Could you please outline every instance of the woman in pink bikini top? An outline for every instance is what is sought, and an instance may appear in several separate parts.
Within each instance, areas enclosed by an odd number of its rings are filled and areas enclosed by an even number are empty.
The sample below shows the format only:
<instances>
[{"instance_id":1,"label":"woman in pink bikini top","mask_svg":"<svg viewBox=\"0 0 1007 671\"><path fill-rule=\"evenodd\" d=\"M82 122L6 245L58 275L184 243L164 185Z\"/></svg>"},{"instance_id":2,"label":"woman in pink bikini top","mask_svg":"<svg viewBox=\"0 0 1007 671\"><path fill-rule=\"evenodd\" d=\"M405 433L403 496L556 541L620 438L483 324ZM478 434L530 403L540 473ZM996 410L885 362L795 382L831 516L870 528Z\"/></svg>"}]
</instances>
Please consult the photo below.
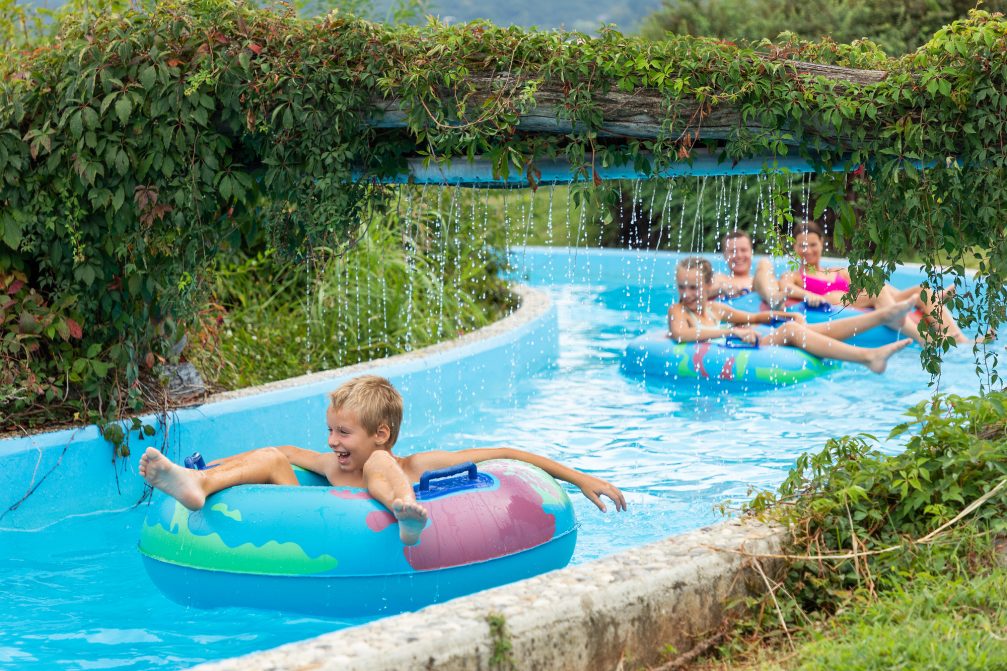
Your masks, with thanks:
<instances>
[{"instance_id":1,"label":"woman in pink bikini top","mask_svg":"<svg viewBox=\"0 0 1007 671\"><path fill-rule=\"evenodd\" d=\"M847 296L851 286L849 273L845 268L833 269L820 268L823 245L823 232L814 221L805 221L796 226L794 232L794 251L801 263L798 270L781 275L780 283L786 297L804 301L810 306L816 306L824 302L864 309L885 307L894 303L909 299L915 299L917 308L922 314L922 319L938 333L944 332L960 343L971 342L962 332L949 312L930 291L925 292L926 300L921 298L922 287L918 285L901 290L886 284L875 297L862 290L852 300ZM921 343L925 340L914 323L907 318L906 325L899 331Z\"/></svg>"},{"instance_id":2,"label":"woman in pink bikini top","mask_svg":"<svg viewBox=\"0 0 1007 671\"><path fill-rule=\"evenodd\" d=\"M825 279L812 275L808 275L805 268L801 273L803 288L807 291L824 297L831 292L840 292L844 294L850 290L850 284L840 271L836 271L834 276L830 279Z\"/></svg>"},{"instance_id":3,"label":"woman in pink bikini top","mask_svg":"<svg viewBox=\"0 0 1007 671\"><path fill-rule=\"evenodd\" d=\"M816 306L824 302L836 305L844 304L844 297L850 289L850 279L845 269L822 269L820 265L823 248L823 237L820 229L814 222L806 221L796 227L794 233L794 252L801 263L798 270L782 274L781 281L786 297L801 300L812 306ZM874 307L873 302L867 302L866 294L862 293L852 305L859 307Z\"/></svg>"}]
</instances>

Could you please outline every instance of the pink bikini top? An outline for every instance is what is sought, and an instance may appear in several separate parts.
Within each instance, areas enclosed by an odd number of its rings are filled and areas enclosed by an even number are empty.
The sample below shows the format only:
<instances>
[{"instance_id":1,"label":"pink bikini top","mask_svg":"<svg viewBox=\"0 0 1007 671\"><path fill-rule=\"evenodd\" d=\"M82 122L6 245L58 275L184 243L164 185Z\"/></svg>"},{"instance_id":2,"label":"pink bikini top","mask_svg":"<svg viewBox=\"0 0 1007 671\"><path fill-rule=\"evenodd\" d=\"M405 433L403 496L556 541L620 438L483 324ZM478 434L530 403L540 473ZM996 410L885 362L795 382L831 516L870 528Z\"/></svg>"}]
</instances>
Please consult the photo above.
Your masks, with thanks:
<instances>
[{"instance_id":1,"label":"pink bikini top","mask_svg":"<svg viewBox=\"0 0 1007 671\"><path fill-rule=\"evenodd\" d=\"M838 291L845 293L850 289L849 283L841 273L836 272L834 277L830 280L808 275L804 273L800 274L803 280L804 289L812 293L824 296L828 293Z\"/></svg>"}]
</instances>

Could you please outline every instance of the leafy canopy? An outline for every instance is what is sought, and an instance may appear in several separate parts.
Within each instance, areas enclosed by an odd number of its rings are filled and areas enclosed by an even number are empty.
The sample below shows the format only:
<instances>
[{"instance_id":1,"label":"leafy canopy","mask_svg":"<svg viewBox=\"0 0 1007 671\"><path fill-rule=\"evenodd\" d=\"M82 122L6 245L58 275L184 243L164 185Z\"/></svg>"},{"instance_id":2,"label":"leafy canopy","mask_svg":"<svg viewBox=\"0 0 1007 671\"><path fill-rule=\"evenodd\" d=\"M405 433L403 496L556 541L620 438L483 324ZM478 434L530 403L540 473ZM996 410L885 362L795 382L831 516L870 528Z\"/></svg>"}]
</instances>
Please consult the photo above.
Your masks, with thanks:
<instances>
[{"instance_id":1,"label":"leafy canopy","mask_svg":"<svg viewBox=\"0 0 1007 671\"><path fill-rule=\"evenodd\" d=\"M940 31L918 53L891 60L873 44L792 43L781 53L686 36L655 43L607 32L598 37L476 25L384 26L334 13L314 20L276 14L228 0L174 0L146 10L111 12L89 21L67 21L52 44L2 55L0 94L0 278L10 302L2 308L2 389L15 405L68 396L107 415L136 405L141 369L154 356L168 356L193 320L210 263L224 250L272 247L292 257L312 248L339 249L371 211L383 208L388 191L372 179L400 171L410 155L441 162L488 155L499 174L519 170L534 185L536 159L564 155L589 179L598 163L631 162L648 172L691 155L705 117L719 107L735 110L739 126L715 149L726 159L799 153L824 167L864 165L866 214L856 226L845 202L845 179L825 175L822 203L844 213L838 233L849 241L858 281L875 289L908 249L920 253L936 284L945 259L964 278L964 254L978 249L981 289L955 298L964 322L1001 320L1007 252L1002 216L1007 206L1004 133L1007 118L1007 21L981 11ZM657 91L667 112L660 131L651 140L629 140L600 133L604 93ZM789 58L885 70L888 76L877 84L843 84L798 74ZM519 118L549 86L558 115L574 125L569 134L522 133ZM387 127L386 106L400 114L406 127ZM16 395L24 379L33 383L28 399ZM699 111L680 115L687 104Z\"/></svg>"},{"instance_id":2,"label":"leafy canopy","mask_svg":"<svg viewBox=\"0 0 1007 671\"><path fill-rule=\"evenodd\" d=\"M811 0L798 2L794 0L664 0L662 7L644 20L642 35L652 39L661 39L667 32L753 42L776 39L783 34L807 40L829 39L840 44L867 38L890 54L897 55L913 51L930 40L936 31L955 20L963 18L977 5L973 0ZM988 11L1003 11L1007 6L1002 0L991 0L983 4Z\"/></svg>"}]
</instances>

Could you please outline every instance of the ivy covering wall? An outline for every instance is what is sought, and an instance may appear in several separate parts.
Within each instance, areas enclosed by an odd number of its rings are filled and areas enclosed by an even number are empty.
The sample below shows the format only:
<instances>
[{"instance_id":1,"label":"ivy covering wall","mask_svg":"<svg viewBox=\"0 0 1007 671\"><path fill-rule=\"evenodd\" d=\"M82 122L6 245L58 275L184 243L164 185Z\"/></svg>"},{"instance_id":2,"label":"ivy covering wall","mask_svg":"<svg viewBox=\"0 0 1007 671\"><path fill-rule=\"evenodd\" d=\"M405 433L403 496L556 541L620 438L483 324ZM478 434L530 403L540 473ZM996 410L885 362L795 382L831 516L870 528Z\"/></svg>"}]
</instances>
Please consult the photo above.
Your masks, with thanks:
<instances>
[{"instance_id":1,"label":"ivy covering wall","mask_svg":"<svg viewBox=\"0 0 1007 671\"><path fill-rule=\"evenodd\" d=\"M985 289L954 298L965 322L1001 320L1007 271L1005 149L1007 113L1007 21L981 11L945 29L914 54L891 60L872 44L795 43L750 49L715 40L681 37L654 44L609 32L598 37L497 28L486 24L394 28L338 15L304 21L225 0L161 2L152 13L113 14L83 25L65 25L58 40L33 51L2 55L0 94L0 339L0 396L7 411L59 397L79 404L82 418L128 412L141 404L138 380L176 345L192 321L211 261L223 250L263 244L294 256L308 247L341 248L361 220L383 207L389 191L370 178L401 170L405 157L421 155L433 161L489 156L499 172L519 171L535 184L535 160L562 154L578 166L589 187L596 162L632 162L652 171L693 154L706 115L725 106L737 111L738 128L714 148L727 159L799 152L825 166L841 162L858 171L863 213L856 221L846 199L846 176L821 174L819 204L841 210L840 235L849 243L857 281L875 287L909 250L921 254L934 274L946 262L963 276L966 253L976 256ZM653 139L633 140L599 134L603 116L599 96L614 90L658 92L667 119ZM523 133L517 123L541 88L559 83L559 116L574 123L572 133ZM878 84L846 84L797 74L792 59L887 71ZM406 128L380 127L377 108L393 98L405 115ZM685 104L699 105L699 114L680 115Z\"/></svg>"}]
</instances>

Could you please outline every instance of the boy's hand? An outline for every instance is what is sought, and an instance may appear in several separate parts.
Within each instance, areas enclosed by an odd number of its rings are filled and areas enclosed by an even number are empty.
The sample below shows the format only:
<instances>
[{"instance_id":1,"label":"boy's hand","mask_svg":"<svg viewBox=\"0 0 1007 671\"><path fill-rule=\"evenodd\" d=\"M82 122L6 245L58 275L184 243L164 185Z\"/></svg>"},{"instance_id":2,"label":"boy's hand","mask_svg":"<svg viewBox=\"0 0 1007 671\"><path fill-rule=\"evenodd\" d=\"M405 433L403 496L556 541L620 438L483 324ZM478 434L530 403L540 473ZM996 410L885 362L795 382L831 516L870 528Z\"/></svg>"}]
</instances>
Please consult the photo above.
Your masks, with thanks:
<instances>
[{"instance_id":1,"label":"boy's hand","mask_svg":"<svg viewBox=\"0 0 1007 671\"><path fill-rule=\"evenodd\" d=\"M588 475L584 475L584 480L578 483L583 494L597 506L604 513L607 509L603 501L599 496L604 495L611 499L615 505L617 510L626 511L626 502L623 494L618 488L604 480Z\"/></svg>"}]
</instances>

